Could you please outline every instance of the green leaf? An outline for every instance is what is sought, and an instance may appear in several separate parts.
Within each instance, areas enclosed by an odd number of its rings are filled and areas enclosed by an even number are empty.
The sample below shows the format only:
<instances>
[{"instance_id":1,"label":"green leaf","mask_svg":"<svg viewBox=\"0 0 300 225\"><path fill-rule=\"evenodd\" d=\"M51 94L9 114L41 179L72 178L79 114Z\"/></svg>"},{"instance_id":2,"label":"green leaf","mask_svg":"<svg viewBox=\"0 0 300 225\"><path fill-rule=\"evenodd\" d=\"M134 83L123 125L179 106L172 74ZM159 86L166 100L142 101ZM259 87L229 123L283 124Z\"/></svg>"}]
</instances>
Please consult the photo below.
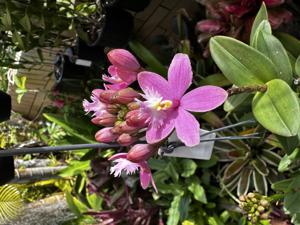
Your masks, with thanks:
<instances>
[{"instance_id":1,"label":"green leaf","mask_svg":"<svg viewBox=\"0 0 300 225\"><path fill-rule=\"evenodd\" d=\"M193 195L196 200L205 204L207 204L207 200L204 188L202 186L197 179L194 179L190 184L188 187L188 189Z\"/></svg>"},{"instance_id":2,"label":"green leaf","mask_svg":"<svg viewBox=\"0 0 300 225\"><path fill-rule=\"evenodd\" d=\"M264 195L267 195L268 189L268 185L266 179L266 177L262 175L258 172L255 169L253 172L253 179L255 190L260 193Z\"/></svg>"},{"instance_id":3,"label":"green leaf","mask_svg":"<svg viewBox=\"0 0 300 225\"><path fill-rule=\"evenodd\" d=\"M88 202L93 210L98 211L100 211L102 208L103 198L102 198L95 193L90 195L88 194L87 193L87 198Z\"/></svg>"},{"instance_id":4,"label":"green leaf","mask_svg":"<svg viewBox=\"0 0 300 225\"><path fill-rule=\"evenodd\" d=\"M289 34L280 32L276 32L275 35L281 42L288 52L290 52L296 59L300 54L300 41L293 36Z\"/></svg>"},{"instance_id":5,"label":"green leaf","mask_svg":"<svg viewBox=\"0 0 300 225\"><path fill-rule=\"evenodd\" d=\"M184 177L188 177L192 176L195 172L197 168L197 165L193 160L189 159L184 159L180 161L181 164L183 168L182 171L181 176Z\"/></svg>"},{"instance_id":6,"label":"green leaf","mask_svg":"<svg viewBox=\"0 0 300 225\"><path fill-rule=\"evenodd\" d=\"M278 78L279 78L285 81L289 84L291 84L293 79L292 74L293 76L293 70L287 53L285 49L279 40L269 32L265 32L259 25L256 36L256 41L253 46L254 47L266 56L273 62L276 67ZM261 24L262 25L267 23L270 28L269 22L264 20Z\"/></svg>"},{"instance_id":7,"label":"green leaf","mask_svg":"<svg viewBox=\"0 0 300 225\"><path fill-rule=\"evenodd\" d=\"M180 203L182 196L178 195L175 195L171 203L171 207L169 209L167 224L168 225L178 225L180 218Z\"/></svg>"},{"instance_id":8,"label":"green leaf","mask_svg":"<svg viewBox=\"0 0 300 225\"><path fill-rule=\"evenodd\" d=\"M251 162L256 171L260 173L261 175L266 176L268 175L269 171L265 162L262 160L258 158L256 159Z\"/></svg>"},{"instance_id":9,"label":"green leaf","mask_svg":"<svg viewBox=\"0 0 300 225\"><path fill-rule=\"evenodd\" d=\"M84 122L78 119L74 118L71 119L71 122L65 121L65 119L63 116L56 114L44 113L43 116L48 120L60 126L72 135L80 139L86 143L97 143L97 142L86 134L87 135L81 134L87 132L83 130L79 130L75 129L77 125L83 124L81 123ZM75 125L75 128L74 127Z\"/></svg>"},{"instance_id":10,"label":"green leaf","mask_svg":"<svg viewBox=\"0 0 300 225\"><path fill-rule=\"evenodd\" d=\"M229 97L225 102L223 106L225 112L231 112L238 108L251 94L247 93L241 93L243 94L234 95Z\"/></svg>"},{"instance_id":11,"label":"green leaf","mask_svg":"<svg viewBox=\"0 0 300 225\"><path fill-rule=\"evenodd\" d=\"M297 148L289 155L286 154L282 159L280 162L279 167L278 165L278 170L279 172L283 172L288 171L290 166L294 161L299 159L300 157L300 149Z\"/></svg>"},{"instance_id":12,"label":"green leaf","mask_svg":"<svg viewBox=\"0 0 300 225\"><path fill-rule=\"evenodd\" d=\"M299 140L298 135L297 135L290 137L284 137L277 135L276 136L276 137L278 140L281 146L281 148L285 150L287 154L293 153L291 152L298 146L299 142Z\"/></svg>"},{"instance_id":13,"label":"green leaf","mask_svg":"<svg viewBox=\"0 0 300 225\"><path fill-rule=\"evenodd\" d=\"M213 74L208 76L204 78L199 82L199 86L209 85L213 85L221 87L226 86L228 86L232 84L223 74L217 73L218 74Z\"/></svg>"},{"instance_id":14,"label":"green leaf","mask_svg":"<svg viewBox=\"0 0 300 225\"><path fill-rule=\"evenodd\" d=\"M6 30L11 30L12 28L12 21L10 12L8 8L6 8L6 13L1 17L1 21L4 26Z\"/></svg>"},{"instance_id":15,"label":"green leaf","mask_svg":"<svg viewBox=\"0 0 300 225\"><path fill-rule=\"evenodd\" d=\"M71 193L67 192L66 195L66 200L69 208L76 216L81 217L82 215L82 213L84 213L88 211L88 207L85 205L80 201L76 198L71 195Z\"/></svg>"},{"instance_id":16,"label":"green leaf","mask_svg":"<svg viewBox=\"0 0 300 225\"><path fill-rule=\"evenodd\" d=\"M5 186L0 186L0 224L5 224L10 220L16 217L21 211L21 209L23 205L23 203L20 192L14 187L10 185L3 185Z\"/></svg>"},{"instance_id":17,"label":"green leaf","mask_svg":"<svg viewBox=\"0 0 300 225\"><path fill-rule=\"evenodd\" d=\"M298 77L300 76L300 57L299 55L295 63L295 72Z\"/></svg>"},{"instance_id":18,"label":"green leaf","mask_svg":"<svg viewBox=\"0 0 300 225\"><path fill-rule=\"evenodd\" d=\"M259 41L258 39L261 33L264 32L270 34L272 34L272 29L270 23L269 24L268 20L263 20L259 25L255 32L253 39L253 43L252 41L251 46L257 49L257 45Z\"/></svg>"},{"instance_id":19,"label":"green leaf","mask_svg":"<svg viewBox=\"0 0 300 225\"><path fill-rule=\"evenodd\" d=\"M257 14L253 23L250 36L250 42L251 46L254 40L254 36L256 32L257 29L263 20L268 20L268 13L265 5L264 2L263 2L260 8L260 9Z\"/></svg>"},{"instance_id":20,"label":"green leaf","mask_svg":"<svg viewBox=\"0 0 300 225\"><path fill-rule=\"evenodd\" d=\"M244 195L248 192L250 183L251 173L252 175L252 170L250 168L246 167L242 170L241 175L241 177L240 177L237 189L237 192L238 196Z\"/></svg>"},{"instance_id":21,"label":"green leaf","mask_svg":"<svg viewBox=\"0 0 300 225\"><path fill-rule=\"evenodd\" d=\"M224 179L227 180L234 176L240 172L244 166L244 165L248 163L248 160L243 158L240 158L234 161L230 164L229 164L225 170L224 175Z\"/></svg>"},{"instance_id":22,"label":"green leaf","mask_svg":"<svg viewBox=\"0 0 300 225\"><path fill-rule=\"evenodd\" d=\"M284 199L284 205L285 211L286 209L288 213L292 214L296 213L300 213L300 209L299 205L300 199L300 192L298 191L296 192L291 192L287 194L286 195Z\"/></svg>"},{"instance_id":23,"label":"green leaf","mask_svg":"<svg viewBox=\"0 0 300 225\"><path fill-rule=\"evenodd\" d=\"M173 163L170 162L165 168L164 170L166 173L167 174L171 177L174 183L178 182L179 176L173 164Z\"/></svg>"},{"instance_id":24,"label":"green leaf","mask_svg":"<svg viewBox=\"0 0 300 225\"><path fill-rule=\"evenodd\" d=\"M150 70L164 76L168 75L167 74L167 70L151 52L147 49L140 43L136 41L131 41L129 44L130 47L137 56L145 63L149 66Z\"/></svg>"},{"instance_id":25,"label":"green leaf","mask_svg":"<svg viewBox=\"0 0 300 225\"><path fill-rule=\"evenodd\" d=\"M288 193L289 189L288 189L293 182L293 179L295 178L289 178L291 179L287 179L276 182L272 184L272 189L276 191L281 191L285 192L287 191Z\"/></svg>"},{"instance_id":26,"label":"green leaf","mask_svg":"<svg viewBox=\"0 0 300 225\"><path fill-rule=\"evenodd\" d=\"M276 134L287 137L294 136L298 133L300 122L300 111L297 97L293 91L286 82L278 79L275 79L267 83L267 91L263 93L259 92L254 97L252 104L252 110L255 117L260 124L270 131Z\"/></svg>"},{"instance_id":27,"label":"green leaf","mask_svg":"<svg viewBox=\"0 0 300 225\"><path fill-rule=\"evenodd\" d=\"M19 22L23 27L25 30L26 31L29 33L31 32L31 22L29 17L27 13L27 11L24 16L24 17L21 18Z\"/></svg>"},{"instance_id":28,"label":"green leaf","mask_svg":"<svg viewBox=\"0 0 300 225\"><path fill-rule=\"evenodd\" d=\"M25 46L22 38L18 31L14 31L12 35L12 40L16 46L18 46L19 49L24 50L25 50Z\"/></svg>"},{"instance_id":29,"label":"green leaf","mask_svg":"<svg viewBox=\"0 0 300 225\"><path fill-rule=\"evenodd\" d=\"M226 77L234 84L238 86L249 85L257 85L265 83L277 77L277 72L275 67L271 60L255 49L239 41L229 37L221 36L216 36L210 39L210 48L211 54L215 62Z\"/></svg>"},{"instance_id":30,"label":"green leaf","mask_svg":"<svg viewBox=\"0 0 300 225\"><path fill-rule=\"evenodd\" d=\"M261 156L260 156L265 162L269 164L277 167L281 160L281 158L277 153L270 151L272 150L267 150L263 149L262 152Z\"/></svg>"},{"instance_id":31,"label":"green leaf","mask_svg":"<svg viewBox=\"0 0 300 225\"><path fill-rule=\"evenodd\" d=\"M83 173L81 172L85 172L90 169L90 162L89 160L87 161L71 161L67 168L64 169L58 174L62 177L69 177L77 175Z\"/></svg>"},{"instance_id":32,"label":"green leaf","mask_svg":"<svg viewBox=\"0 0 300 225\"><path fill-rule=\"evenodd\" d=\"M183 221L188 218L189 210L190 210L191 198L189 195L184 195L186 196L183 196L180 202L179 210L180 212L180 221Z\"/></svg>"}]
</instances>

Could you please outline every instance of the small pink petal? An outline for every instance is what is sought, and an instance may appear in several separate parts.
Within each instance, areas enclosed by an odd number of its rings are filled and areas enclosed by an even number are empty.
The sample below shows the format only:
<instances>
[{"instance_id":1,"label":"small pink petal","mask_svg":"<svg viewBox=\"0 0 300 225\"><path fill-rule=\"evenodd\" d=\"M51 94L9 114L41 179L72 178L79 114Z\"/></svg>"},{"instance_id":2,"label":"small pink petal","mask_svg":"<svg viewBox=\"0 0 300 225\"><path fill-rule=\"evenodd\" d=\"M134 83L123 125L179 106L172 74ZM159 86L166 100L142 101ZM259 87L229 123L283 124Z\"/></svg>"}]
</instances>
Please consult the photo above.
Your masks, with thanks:
<instances>
[{"instance_id":1,"label":"small pink petal","mask_svg":"<svg viewBox=\"0 0 300 225\"><path fill-rule=\"evenodd\" d=\"M140 65L135 57L135 56L128 51L124 49L114 49L114 50L109 51L107 55L109 60L113 65L124 68L125 69L135 71L139 70L140 66Z\"/></svg>"},{"instance_id":2,"label":"small pink petal","mask_svg":"<svg viewBox=\"0 0 300 225\"><path fill-rule=\"evenodd\" d=\"M101 89L94 89L92 92L92 93L95 97L99 98L100 94L105 90Z\"/></svg>"},{"instance_id":3,"label":"small pink petal","mask_svg":"<svg viewBox=\"0 0 300 225\"><path fill-rule=\"evenodd\" d=\"M140 174L140 183L143 189L146 189L149 185L152 178L151 173L150 171L150 173L145 171L141 169Z\"/></svg>"},{"instance_id":4,"label":"small pink petal","mask_svg":"<svg viewBox=\"0 0 300 225\"><path fill-rule=\"evenodd\" d=\"M121 90L128 87L129 86L128 83L124 82L120 83L112 84L104 84L104 87L108 90Z\"/></svg>"},{"instance_id":5,"label":"small pink petal","mask_svg":"<svg viewBox=\"0 0 300 225\"><path fill-rule=\"evenodd\" d=\"M115 154L108 159L110 161L115 160L121 158L127 158L127 153L119 153Z\"/></svg>"},{"instance_id":6,"label":"small pink petal","mask_svg":"<svg viewBox=\"0 0 300 225\"><path fill-rule=\"evenodd\" d=\"M146 72L140 72L138 75L138 81L139 85L143 91L145 93L149 92L149 90L153 91L157 91L163 98L168 99L170 98L170 93L171 93L168 82L163 78L159 75L152 72L144 71Z\"/></svg>"},{"instance_id":7,"label":"small pink petal","mask_svg":"<svg viewBox=\"0 0 300 225\"><path fill-rule=\"evenodd\" d=\"M137 72L133 71L129 71L116 66L111 65L110 67L109 65L108 72L112 75L118 77L123 81L129 84L133 83L137 78Z\"/></svg>"},{"instance_id":8,"label":"small pink petal","mask_svg":"<svg viewBox=\"0 0 300 225\"><path fill-rule=\"evenodd\" d=\"M146 137L147 143L152 144L156 143L162 140L168 136L173 130L175 125L175 113L171 114L173 115L168 115L168 116L163 122L161 125L155 124L157 123L152 123L148 128L146 132Z\"/></svg>"},{"instance_id":9,"label":"small pink petal","mask_svg":"<svg viewBox=\"0 0 300 225\"><path fill-rule=\"evenodd\" d=\"M188 55L180 53L179 53L174 56L174 57L170 65L168 72L168 82L170 86L172 92L172 96L177 99L180 99L186 91L191 84L192 80L192 70L190 61Z\"/></svg>"},{"instance_id":10,"label":"small pink petal","mask_svg":"<svg viewBox=\"0 0 300 225\"><path fill-rule=\"evenodd\" d=\"M179 107L178 110L178 115L175 121L175 127L178 138L187 146L191 147L199 144L200 140L200 126L198 122L194 116L190 113L183 109L184 108Z\"/></svg>"},{"instance_id":11,"label":"small pink petal","mask_svg":"<svg viewBox=\"0 0 300 225\"><path fill-rule=\"evenodd\" d=\"M207 85L208 86L203 86L195 89L189 92L182 97L181 102L181 107L187 110L195 112L205 112L210 111L216 108L222 104L223 104L226 99L227 99L228 93L223 89L219 87Z\"/></svg>"}]
</instances>

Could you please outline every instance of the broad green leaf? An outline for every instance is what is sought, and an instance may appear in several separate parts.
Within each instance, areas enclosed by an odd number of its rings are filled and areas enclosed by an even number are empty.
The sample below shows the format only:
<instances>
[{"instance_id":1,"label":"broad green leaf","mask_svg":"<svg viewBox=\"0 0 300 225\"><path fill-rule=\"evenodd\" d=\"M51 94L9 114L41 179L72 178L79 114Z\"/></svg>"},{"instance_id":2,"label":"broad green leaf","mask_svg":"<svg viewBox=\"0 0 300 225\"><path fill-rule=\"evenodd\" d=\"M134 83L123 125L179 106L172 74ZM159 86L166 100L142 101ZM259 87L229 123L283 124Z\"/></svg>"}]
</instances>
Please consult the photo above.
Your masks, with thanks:
<instances>
[{"instance_id":1,"label":"broad green leaf","mask_svg":"<svg viewBox=\"0 0 300 225\"><path fill-rule=\"evenodd\" d=\"M168 225L178 225L180 218L180 203L182 196L178 195L175 195L171 203L171 207L169 209L167 224Z\"/></svg>"},{"instance_id":2,"label":"broad green leaf","mask_svg":"<svg viewBox=\"0 0 300 225\"><path fill-rule=\"evenodd\" d=\"M300 157L300 149L297 148L289 155L286 154L282 159L280 162L279 167L278 165L278 170L279 172L283 172L288 171L290 166L294 161L299 159Z\"/></svg>"},{"instance_id":3,"label":"broad green leaf","mask_svg":"<svg viewBox=\"0 0 300 225\"><path fill-rule=\"evenodd\" d=\"M295 63L295 72L298 77L300 77L300 57L299 55Z\"/></svg>"},{"instance_id":4,"label":"broad green leaf","mask_svg":"<svg viewBox=\"0 0 300 225\"><path fill-rule=\"evenodd\" d=\"M21 18L19 22L23 27L25 31L27 31L29 34L31 31L31 22L29 17L27 13L27 11L24 16L24 17Z\"/></svg>"},{"instance_id":5,"label":"broad green leaf","mask_svg":"<svg viewBox=\"0 0 300 225\"><path fill-rule=\"evenodd\" d=\"M272 184L272 189L276 191L289 191L289 189L288 189L292 182L293 182L293 178L289 178L291 179L287 179L276 182Z\"/></svg>"},{"instance_id":6,"label":"broad green leaf","mask_svg":"<svg viewBox=\"0 0 300 225\"><path fill-rule=\"evenodd\" d=\"M9 185L3 185L5 186L0 186L0 224L5 224L10 220L14 218L20 213L22 209L23 203L20 192L13 186Z\"/></svg>"},{"instance_id":7,"label":"broad green leaf","mask_svg":"<svg viewBox=\"0 0 300 225\"><path fill-rule=\"evenodd\" d=\"M276 69L274 65L271 60L255 49L239 41L229 37L221 36L216 36L210 39L210 48L211 54L215 62L226 77L234 84L238 86L249 85L258 85L263 84L273 79L278 77Z\"/></svg>"},{"instance_id":8,"label":"broad green leaf","mask_svg":"<svg viewBox=\"0 0 300 225\"><path fill-rule=\"evenodd\" d=\"M292 153L293 149L294 151L295 149L298 145L299 144L299 140L298 135L297 135L290 137L284 137L277 135L276 136L276 137L279 142L281 146L280 147L285 150L287 154L288 154Z\"/></svg>"},{"instance_id":9,"label":"broad green leaf","mask_svg":"<svg viewBox=\"0 0 300 225\"><path fill-rule=\"evenodd\" d=\"M71 193L67 192L66 195L66 200L69 208L76 216L81 217L83 212L84 213L88 211L88 209L86 205L85 205L80 201L76 198L71 195Z\"/></svg>"},{"instance_id":10,"label":"broad green leaf","mask_svg":"<svg viewBox=\"0 0 300 225\"><path fill-rule=\"evenodd\" d=\"M151 52L147 49L140 43L136 41L131 41L129 44L130 47L133 51L143 62L147 64L152 71L164 76L168 75L167 74L167 70Z\"/></svg>"},{"instance_id":11,"label":"broad green leaf","mask_svg":"<svg viewBox=\"0 0 300 225\"><path fill-rule=\"evenodd\" d=\"M258 27L261 23L264 20L268 20L268 13L264 2L263 2L260 8L260 9L257 14L253 23L250 36L250 44L252 45L254 37L255 34Z\"/></svg>"},{"instance_id":12,"label":"broad green leaf","mask_svg":"<svg viewBox=\"0 0 300 225\"><path fill-rule=\"evenodd\" d=\"M213 74L206 77L202 79L199 83L200 86L207 85L213 85L221 87L231 85L232 83L228 80L227 79L223 74L217 73L218 74Z\"/></svg>"},{"instance_id":13,"label":"broad green leaf","mask_svg":"<svg viewBox=\"0 0 300 225\"><path fill-rule=\"evenodd\" d=\"M83 122L75 118L72 119L71 124L67 122L63 116L56 114L44 113L43 116L48 120L60 126L72 135L78 138L87 143L97 143L95 140L90 137L86 135L81 134L83 133L87 133L86 132L85 130L79 130L75 129L77 125L82 123ZM75 126L75 128L72 127Z\"/></svg>"},{"instance_id":14,"label":"broad green leaf","mask_svg":"<svg viewBox=\"0 0 300 225\"><path fill-rule=\"evenodd\" d=\"M12 20L10 12L8 8L6 8L6 12L1 18L0 16L1 20L1 21L4 26L6 30L11 30L12 26Z\"/></svg>"},{"instance_id":15,"label":"broad green leaf","mask_svg":"<svg viewBox=\"0 0 300 225\"><path fill-rule=\"evenodd\" d=\"M293 76L293 70L287 53L285 49L279 40L274 36L270 33L266 32L261 28L264 24L268 24L270 28L270 26L268 21L263 21L259 27L255 36L256 40L253 45L253 47L260 51L262 53L270 59L274 64L276 68L278 77L279 78L285 81L289 84L291 84L293 79L292 74Z\"/></svg>"},{"instance_id":16,"label":"broad green leaf","mask_svg":"<svg viewBox=\"0 0 300 225\"><path fill-rule=\"evenodd\" d=\"M223 106L224 110L224 111L229 112L231 112L238 108L238 106L239 106L250 96L252 95L248 93L241 93L243 94L234 95L229 97L225 102Z\"/></svg>"},{"instance_id":17,"label":"broad green leaf","mask_svg":"<svg viewBox=\"0 0 300 225\"><path fill-rule=\"evenodd\" d=\"M260 124L270 131L276 134L287 137L294 136L298 133L300 122L300 111L297 97L293 91L286 82L278 79L274 79L266 84L267 86L267 91L263 93L259 92L254 97L252 104L252 110L255 117Z\"/></svg>"},{"instance_id":18,"label":"broad green leaf","mask_svg":"<svg viewBox=\"0 0 300 225\"><path fill-rule=\"evenodd\" d=\"M87 161L71 161L67 168L64 169L58 174L62 177L68 177L77 175L83 173L81 172L85 172L90 169L90 162L89 160Z\"/></svg>"},{"instance_id":19,"label":"broad green leaf","mask_svg":"<svg viewBox=\"0 0 300 225\"><path fill-rule=\"evenodd\" d=\"M188 190L192 193L193 193L193 195L196 200L205 204L207 204L207 200L206 196L205 191L202 185L195 180L196 181L194 181L188 186Z\"/></svg>"},{"instance_id":20,"label":"broad green leaf","mask_svg":"<svg viewBox=\"0 0 300 225\"><path fill-rule=\"evenodd\" d=\"M92 209L98 211L102 209L102 206L103 198L98 195L95 193L94 193L90 195L88 194L87 193L87 198L88 202Z\"/></svg>"},{"instance_id":21,"label":"broad green leaf","mask_svg":"<svg viewBox=\"0 0 300 225\"><path fill-rule=\"evenodd\" d=\"M270 23L269 24L268 20L263 20L259 25L255 32L253 39L250 45L251 46L257 49L257 46L259 39L258 39L260 35L259 34L263 32L270 34L272 34L272 29Z\"/></svg>"},{"instance_id":22,"label":"broad green leaf","mask_svg":"<svg viewBox=\"0 0 300 225\"><path fill-rule=\"evenodd\" d=\"M296 38L293 36L289 34L280 32L276 32L275 35L281 42L287 51L290 52L296 59L300 54L300 41Z\"/></svg>"},{"instance_id":23,"label":"broad green leaf","mask_svg":"<svg viewBox=\"0 0 300 225\"><path fill-rule=\"evenodd\" d=\"M192 176L195 172L197 168L197 165L193 160L189 159L182 159L180 162L180 163L182 166L182 171L181 176L184 177L188 177Z\"/></svg>"},{"instance_id":24,"label":"broad green leaf","mask_svg":"<svg viewBox=\"0 0 300 225\"><path fill-rule=\"evenodd\" d=\"M295 191L297 192L291 192L287 194L286 195L284 199L284 205L285 211L286 209L288 213L292 214L296 213L300 213L300 209L299 205L300 199L300 191Z\"/></svg>"}]
</instances>

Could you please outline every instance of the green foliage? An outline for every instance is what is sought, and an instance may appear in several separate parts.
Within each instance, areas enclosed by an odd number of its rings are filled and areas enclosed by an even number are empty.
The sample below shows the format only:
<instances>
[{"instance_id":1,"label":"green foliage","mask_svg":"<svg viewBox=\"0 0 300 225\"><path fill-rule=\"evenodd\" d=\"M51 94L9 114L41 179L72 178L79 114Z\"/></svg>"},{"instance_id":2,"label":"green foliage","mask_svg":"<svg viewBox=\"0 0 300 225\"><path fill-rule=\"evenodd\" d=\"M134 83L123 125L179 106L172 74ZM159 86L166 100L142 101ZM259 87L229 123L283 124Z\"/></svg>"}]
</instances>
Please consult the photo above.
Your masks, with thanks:
<instances>
[{"instance_id":1,"label":"green foliage","mask_svg":"<svg viewBox=\"0 0 300 225\"><path fill-rule=\"evenodd\" d=\"M0 187L0 223L4 223L11 219L15 217L21 212L23 203L19 192L15 187L9 185L5 185Z\"/></svg>"}]
</instances>

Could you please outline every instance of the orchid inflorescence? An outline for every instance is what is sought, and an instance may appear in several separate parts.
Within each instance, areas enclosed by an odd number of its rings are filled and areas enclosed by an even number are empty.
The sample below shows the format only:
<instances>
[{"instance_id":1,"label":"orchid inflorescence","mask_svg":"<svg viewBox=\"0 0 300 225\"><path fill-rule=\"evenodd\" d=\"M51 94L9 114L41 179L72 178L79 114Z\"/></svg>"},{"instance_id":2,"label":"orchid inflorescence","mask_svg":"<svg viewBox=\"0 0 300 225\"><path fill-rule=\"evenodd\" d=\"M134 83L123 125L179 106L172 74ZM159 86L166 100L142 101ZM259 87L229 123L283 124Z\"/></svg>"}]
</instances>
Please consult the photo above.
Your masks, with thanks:
<instances>
[{"instance_id":1,"label":"orchid inflorescence","mask_svg":"<svg viewBox=\"0 0 300 225\"><path fill-rule=\"evenodd\" d=\"M192 82L192 70L190 61L188 55L179 53L175 55L170 65L168 72L168 80L155 73L146 71L142 68L137 59L129 52L123 49L113 49L107 55L109 60L112 64L108 69L109 75L103 75L102 79L110 84L104 84L105 89L97 89L93 90L91 98L92 102L84 99L83 106L86 113L92 112L92 123L105 127L97 132L95 136L97 141L106 143L117 142L123 146L128 146L130 150L126 153L119 153L112 156L109 160L113 161L114 165L111 169L111 173L115 176L120 176L123 171L128 175L132 174L139 170L141 186L146 189L151 182L157 192L147 160L155 154L159 148L173 131L175 128L178 138L187 146L195 146L199 144L200 140L200 126L198 120L189 112L206 112L214 109L223 104L227 97L227 92L223 89L219 87L209 85L197 88L186 93ZM128 87L137 80L142 93ZM134 144L142 138L146 138L146 144Z\"/></svg>"}]
</instances>

